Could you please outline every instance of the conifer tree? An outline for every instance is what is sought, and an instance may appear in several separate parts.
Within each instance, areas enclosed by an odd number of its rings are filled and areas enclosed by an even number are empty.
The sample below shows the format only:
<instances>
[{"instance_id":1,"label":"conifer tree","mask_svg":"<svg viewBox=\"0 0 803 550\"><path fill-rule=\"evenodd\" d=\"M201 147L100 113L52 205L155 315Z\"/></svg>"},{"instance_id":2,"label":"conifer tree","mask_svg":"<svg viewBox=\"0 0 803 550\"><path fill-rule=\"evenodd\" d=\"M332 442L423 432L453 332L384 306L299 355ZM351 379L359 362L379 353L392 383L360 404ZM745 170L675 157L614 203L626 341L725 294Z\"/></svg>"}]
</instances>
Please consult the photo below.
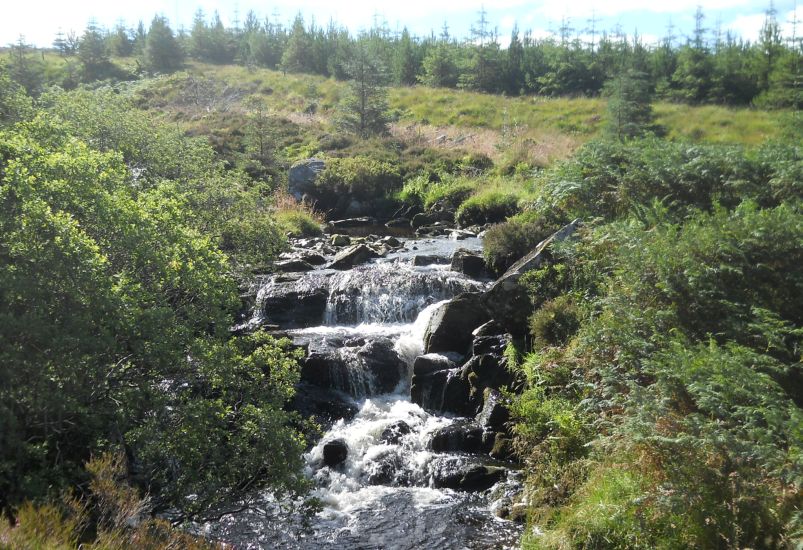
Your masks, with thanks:
<instances>
[{"instance_id":1,"label":"conifer tree","mask_svg":"<svg viewBox=\"0 0 803 550\"><path fill-rule=\"evenodd\" d=\"M155 16L147 34L144 53L146 67L152 72L171 72L180 68L183 62L184 54L169 25L167 19L161 16Z\"/></svg>"},{"instance_id":2,"label":"conifer tree","mask_svg":"<svg viewBox=\"0 0 803 550\"><path fill-rule=\"evenodd\" d=\"M388 108L386 96L385 82L386 78L383 70L374 52L370 51L365 40L359 40L355 46L353 58L347 67L347 73L351 79L347 96L340 102L337 120L338 126L344 130L364 137L374 134L386 133L389 121L387 112Z\"/></svg>"}]
</instances>

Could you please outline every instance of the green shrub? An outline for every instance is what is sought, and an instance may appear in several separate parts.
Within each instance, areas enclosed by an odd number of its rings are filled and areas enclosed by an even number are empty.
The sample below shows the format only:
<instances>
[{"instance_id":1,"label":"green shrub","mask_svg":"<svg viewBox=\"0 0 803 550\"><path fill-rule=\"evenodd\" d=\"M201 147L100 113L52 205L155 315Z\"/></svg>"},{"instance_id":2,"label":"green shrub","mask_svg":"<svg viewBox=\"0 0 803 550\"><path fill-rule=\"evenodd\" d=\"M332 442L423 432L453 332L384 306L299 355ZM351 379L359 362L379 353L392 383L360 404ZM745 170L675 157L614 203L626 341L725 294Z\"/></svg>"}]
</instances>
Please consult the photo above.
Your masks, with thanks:
<instances>
[{"instance_id":1,"label":"green shrub","mask_svg":"<svg viewBox=\"0 0 803 550\"><path fill-rule=\"evenodd\" d=\"M500 223L517 211L518 196L494 190L492 191L482 192L467 199L461 204L456 213L456 221L461 226L480 225L488 223Z\"/></svg>"},{"instance_id":2,"label":"green shrub","mask_svg":"<svg viewBox=\"0 0 803 550\"><path fill-rule=\"evenodd\" d=\"M378 161L368 157L359 156L347 158L331 158L327 160L326 167L316 180L316 190L319 195L330 200L336 200L346 195L354 199L362 201L380 198L391 194L401 186L401 178L397 166L388 162Z\"/></svg>"},{"instance_id":3,"label":"green shrub","mask_svg":"<svg viewBox=\"0 0 803 550\"><path fill-rule=\"evenodd\" d=\"M534 212L525 212L509 219L505 222L491 227L486 233L483 243L483 252L487 265L497 273L502 273L514 263L533 249L538 244L557 230L562 225L550 216L540 216Z\"/></svg>"},{"instance_id":4,"label":"green shrub","mask_svg":"<svg viewBox=\"0 0 803 550\"><path fill-rule=\"evenodd\" d=\"M315 237L322 235L322 230L320 222L310 214L301 210L282 210L276 212L275 219L281 228L292 237Z\"/></svg>"},{"instance_id":5,"label":"green shrub","mask_svg":"<svg viewBox=\"0 0 803 550\"><path fill-rule=\"evenodd\" d=\"M578 310L570 295L563 295L546 302L530 317L530 333L533 339L533 346L538 348L564 345L578 330L580 323Z\"/></svg>"}]
</instances>

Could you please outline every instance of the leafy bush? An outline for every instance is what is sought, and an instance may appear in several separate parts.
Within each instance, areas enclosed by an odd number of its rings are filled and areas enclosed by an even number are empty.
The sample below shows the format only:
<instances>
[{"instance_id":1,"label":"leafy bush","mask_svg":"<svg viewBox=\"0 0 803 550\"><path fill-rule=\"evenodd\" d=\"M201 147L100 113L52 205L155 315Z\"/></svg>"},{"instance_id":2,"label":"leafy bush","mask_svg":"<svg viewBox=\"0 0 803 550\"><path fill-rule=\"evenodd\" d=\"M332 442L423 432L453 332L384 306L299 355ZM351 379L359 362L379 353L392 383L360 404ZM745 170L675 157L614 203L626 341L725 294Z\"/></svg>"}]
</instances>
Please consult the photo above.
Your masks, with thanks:
<instances>
[{"instance_id":1,"label":"leafy bush","mask_svg":"<svg viewBox=\"0 0 803 550\"><path fill-rule=\"evenodd\" d=\"M388 162L378 161L368 157L359 156L347 158L332 158L327 160L326 167L316 180L316 190L318 195L328 203L336 201L345 197L362 201L377 199L391 194L401 186L401 179L399 174L398 167Z\"/></svg>"},{"instance_id":2,"label":"leafy bush","mask_svg":"<svg viewBox=\"0 0 803 550\"><path fill-rule=\"evenodd\" d=\"M534 212L524 212L488 229L483 242L483 252L487 265L497 273L502 273L518 260L529 252L543 240L559 229L560 225L555 219L549 216L541 216Z\"/></svg>"},{"instance_id":3,"label":"leafy bush","mask_svg":"<svg viewBox=\"0 0 803 550\"><path fill-rule=\"evenodd\" d=\"M570 295L563 295L555 299L546 302L530 317L530 333L533 339L533 345L537 348L552 346L565 345L579 327L579 313Z\"/></svg>"},{"instance_id":4,"label":"leafy bush","mask_svg":"<svg viewBox=\"0 0 803 550\"><path fill-rule=\"evenodd\" d=\"M487 191L474 195L462 203L456 213L456 220L458 224L464 227L472 225L480 225L488 223L499 223L516 212L518 199L516 195L508 194L498 191Z\"/></svg>"}]
</instances>

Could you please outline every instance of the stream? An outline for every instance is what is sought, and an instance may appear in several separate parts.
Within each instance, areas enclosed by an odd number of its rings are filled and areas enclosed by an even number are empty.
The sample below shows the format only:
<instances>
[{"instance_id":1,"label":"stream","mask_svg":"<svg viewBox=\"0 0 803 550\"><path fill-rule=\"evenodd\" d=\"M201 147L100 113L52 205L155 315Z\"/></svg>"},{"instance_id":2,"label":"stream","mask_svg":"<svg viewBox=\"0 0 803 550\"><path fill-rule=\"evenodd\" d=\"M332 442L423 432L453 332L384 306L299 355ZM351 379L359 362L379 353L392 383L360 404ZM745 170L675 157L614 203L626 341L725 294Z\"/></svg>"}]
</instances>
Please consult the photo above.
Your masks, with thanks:
<instances>
[{"instance_id":1,"label":"stream","mask_svg":"<svg viewBox=\"0 0 803 550\"><path fill-rule=\"evenodd\" d=\"M278 504L267 493L257 508L229 515L203 526L205 535L243 549L478 549L517 548L522 525L496 517L498 507L508 505L521 488L520 475L511 463L492 459L486 454L432 448L434 435L466 421L455 414L423 408L411 400L411 382L414 360L424 353L424 335L434 310L459 293L483 291L490 281L474 279L450 269L446 262L456 249L481 250L481 240L475 237L458 240L441 237L427 239L399 239L400 245L383 257L341 272L322 266L306 273L276 276L261 282L251 325L270 323L271 307L286 303L300 309L287 315L283 311L280 324L295 344L306 347L309 359L301 377L310 380L314 396L322 393L340 403L344 418L333 412L322 437L305 453L305 474L315 482L312 495L322 503L321 511L305 522L303 517L278 515ZM466 490L448 481L473 464L491 465L503 475L488 488ZM325 446L333 440L348 450L344 461L327 465ZM326 365L325 376L316 374L311 357Z\"/></svg>"}]
</instances>

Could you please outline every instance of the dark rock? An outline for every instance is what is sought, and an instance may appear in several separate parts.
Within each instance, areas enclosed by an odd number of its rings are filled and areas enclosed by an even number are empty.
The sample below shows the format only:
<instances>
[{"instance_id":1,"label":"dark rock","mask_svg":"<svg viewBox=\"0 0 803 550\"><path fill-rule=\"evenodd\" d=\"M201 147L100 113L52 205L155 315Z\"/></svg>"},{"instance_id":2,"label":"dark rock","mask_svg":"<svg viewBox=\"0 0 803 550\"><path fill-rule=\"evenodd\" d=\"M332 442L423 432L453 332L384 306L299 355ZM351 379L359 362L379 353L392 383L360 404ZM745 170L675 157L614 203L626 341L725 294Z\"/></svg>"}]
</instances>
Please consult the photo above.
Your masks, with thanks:
<instances>
[{"instance_id":1,"label":"dark rock","mask_svg":"<svg viewBox=\"0 0 803 550\"><path fill-rule=\"evenodd\" d=\"M520 335L524 333L528 325L527 320L532 311L531 304L525 288L519 283L521 276L530 271L541 267L550 261L548 247L554 242L558 242L570 238L581 224L580 220L575 220L558 231L537 245L537 247L510 267L491 287L484 295L484 303L494 319L503 324L508 331L515 335Z\"/></svg>"},{"instance_id":2,"label":"dark rock","mask_svg":"<svg viewBox=\"0 0 803 550\"><path fill-rule=\"evenodd\" d=\"M353 338L345 340L343 344L346 347L360 347L366 344L366 338L356 337L358 338Z\"/></svg>"},{"instance_id":3,"label":"dark rock","mask_svg":"<svg viewBox=\"0 0 803 550\"><path fill-rule=\"evenodd\" d=\"M312 417L323 429L328 429L339 419L352 420L356 415L359 409L348 396L340 392L322 388L308 383L301 383L297 386L295 395L288 405L288 410L297 411L304 417Z\"/></svg>"},{"instance_id":4,"label":"dark rock","mask_svg":"<svg viewBox=\"0 0 803 550\"><path fill-rule=\"evenodd\" d=\"M450 239L459 241L474 237L476 237L476 233L469 230L461 229L457 229L451 231L449 235Z\"/></svg>"},{"instance_id":5,"label":"dark rock","mask_svg":"<svg viewBox=\"0 0 803 550\"><path fill-rule=\"evenodd\" d=\"M363 216L332 221L327 225L334 229L357 228L355 227L373 226L378 225L377 219L373 217Z\"/></svg>"},{"instance_id":6,"label":"dark rock","mask_svg":"<svg viewBox=\"0 0 803 550\"><path fill-rule=\"evenodd\" d=\"M432 255L417 255L412 258L412 266L423 266L436 264L440 265L444 265L450 262L448 259L444 257Z\"/></svg>"},{"instance_id":7,"label":"dark rock","mask_svg":"<svg viewBox=\"0 0 803 550\"><path fill-rule=\"evenodd\" d=\"M331 269L346 270L380 256L374 250L363 244L356 244L338 253L328 267Z\"/></svg>"},{"instance_id":8,"label":"dark rock","mask_svg":"<svg viewBox=\"0 0 803 550\"><path fill-rule=\"evenodd\" d=\"M470 277L477 278L486 277L487 275L485 260L480 254L462 248L455 251L452 255L450 269L457 272L462 273Z\"/></svg>"},{"instance_id":9,"label":"dark rock","mask_svg":"<svg viewBox=\"0 0 803 550\"><path fill-rule=\"evenodd\" d=\"M471 353L473 355L494 354L492 355L502 356L511 340L512 340L512 336L508 334L502 334L504 335L490 336L475 336L472 342Z\"/></svg>"},{"instance_id":10,"label":"dark rock","mask_svg":"<svg viewBox=\"0 0 803 550\"><path fill-rule=\"evenodd\" d=\"M464 293L437 308L433 314L425 331L424 348L426 353L450 351L466 353L472 341L472 331L489 320L490 316L483 303L481 295L476 293Z\"/></svg>"},{"instance_id":11,"label":"dark rock","mask_svg":"<svg viewBox=\"0 0 803 550\"><path fill-rule=\"evenodd\" d=\"M305 194L311 193L315 191L315 183L319 174L325 169L325 161L315 158L310 158L305 160L299 161L292 165L288 173L288 190L297 200L301 200Z\"/></svg>"},{"instance_id":12,"label":"dark rock","mask_svg":"<svg viewBox=\"0 0 803 550\"><path fill-rule=\"evenodd\" d=\"M493 445L489 454L493 459L509 461L517 459L513 445L513 440L503 433L496 433L494 438Z\"/></svg>"},{"instance_id":13,"label":"dark rock","mask_svg":"<svg viewBox=\"0 0 803 550\"><path fill-rule=\"evenodd\" d=\"M340 234L331 235L330 244L337 247L348 246L351 244L351 239L348 235Z\"/></svg>"},{"instance_id":14,"label":"dark rock","mask_svg":"<svg viewBox=\"0 0 803 550\"><path fill-rule=\"evenodd\" d=\"M435 432L432 437L429 444L430 448L436 452L459 452L472 453L483 452L483 432L482 428L473 423L463 422L458 422L440 429Z\"/></svg>"},{"instance_id":15,"label":"dark rock","mask_svg":"<svg viewBox=\"0 0 803 550\"><path fill-rule=\"evenodd\" d=\"M505 330L503 326L497 322L492 320L477 328L472 332L472 336L479 337L501 335L505 333Z\"/></svg>"},{"instance_id":16,"label":"dark rock","mask_svg":"<svg viewBox=\"0 0 803 550\"><path fill-rule=\"evenodd\" d=\"M385 245L392 248L397 248L402 246L402 244L396 237L390 236L386 236L381 239L380 242Z\"/></svg>"},{"instance_id":17,"label":"dark rock","mask_svg":"<svg viewBox=\"0 0 803 550\"><path fill-rule=\"evenodd\" d=\"M380 437L380 441L387 444L398 444L402 437L410 433L411 429L409 425L401 419L400 421L395 422L384 429Z\"/></svg>"},{"instance_id":18,"label":"dark rock","mask_svg":"<svg viewBox=\"0 0 803 550\"><path fill-rule=\"evenodd\" d=\"M419 228L415 230L415 234L418 238L431 237L437 237L445 235L448 229L447 227L431 226L425 226Z\"/></svg>"},{"instance_id":19,"label":"dark rock","mask_svg":"<svg viewBox=\"0 0 803 550\"><path fill-rule=\"evenodd\" d=\"M444 354L432 353L419 356L414 360L413 369L413 377L422 376L433 373L437 371L453 369L457 367L455 359L461 356L454 354Z\"/></svg>"},{"instance_id":20,"label":"dark rock","mask_svg":"<svg viewBox=\"0 0 803 550\"><path fill-rule=\"evenodd\" d=\"M454 222L454 212L446 210L440 211L432 211L416 214L411 221L411 226L416 229L426 226L430 226L438 222Z\"/></svg>"},{"instance_id":21,"label":"dark rock","mask_svg":"<svg viewBox=\"0 0 803 550\"><path fill-rule=\"evenodd\" d=\"M381 338L366 343L357 349L345 347L329 351L318 351L311 353L302 361L301 380L325 388L330 388L342 391L352 396L359 397L391 392L397 387L407 366L394 349L392 340Z\"/></svg>"},{"instance_id":22,"label":"dark rock","mask_svg":"<svg viewBox=\"0 0 803 550\"><path fill-rule=\"evenodd\" d=\"M470 387L471 395L477 398L482 395L486 388L500 389L501 387L511 385L514 379L513 375L508 370L506 366L506 360L490 353L477 356L473 356L463 367L462 372L462 377L468 380Z\"/></svg>"},{"instance_id":23,"label":"dark rock","mask_svg":"<svg viewBox=\"0 0 803 550\"><path fill-rule=\"evenodd\" d=\"M261 305L261 312L265 323L276 324L286 328L301 328L320 325L323 319L329 293L326 279L323 277L316 281L301 280L296 277L275 277L269 287L264 290Z\"/></svg>"},{"instance_id":24,"label":"dark rock","mask_svg":"<svg viewBox=\"0 0 803 550\"><path fill-rule=\"evenodd\" d=\"M348 447L346 443L343 439L335 439L324 444L323 449L323 460L324 464L330 467L334 467L344 462L348 455Z\"/></svg>"},{"instance_id":25,"label":"dark rock","mask_svg":"<svg viewBox=\"0 0 803 550\"><path fill-rule=\"evenodd\" d=\"M396 218L386 222L385 226L389 228L398 228L400 227L407 228L411 226L411 220L407 218Z\"/></svg>"},{"instance_id":26,"label":"dark rock","mask_svg":"<svg viewBox=\"0 0 803 550\"><path fill-rule=\"evenodd\" d=\"M399 472L404 470L404 461L402 456L396 451L391 449L376 456L365 468L363 475L366 482L371 485L388 485L393 484Z\"/></svg>"},{"instance_id":27,"label":"dark rock","mask_svg":"<svg viewBox=\"0 0 803 550\"><path fill-rule=\"evenodd\" d=\"M444 459L433 464L432 471L433 485L437 488L447 488L460 491L482 491L490 488L507 476L507 470L501 467L472 463L465 463L458 459Z\"/></svg>"},{"instance_id":28,"label":"dark rock","mask_svg":"<svg viewBox=\"0 0 803 550\"><path fill-rule=\"evenodd\" d=\"M311 251L303 251L298 255L298 259L303 261L311 265L316 266L322 265L326 263L326 258L322 255L318 253Z\"/></svg>"},{"instance_id":29,"label":"dark rock","mask_svg":"<svg viewBox=\"0 0 803 550\"><path fill-rule=\"evenodd\" d=\"M503 396L497 389L489 388L484 393L483 405L476 417L477 422L481 428L487 431L498 432L502 432L506 430L506 425L510 420L510 412Z\"/></svg>"},{"instance_id":30,"label":"dark rock","mask_svg":"<svg viewBox=\"0 0 803 550\"><path fill-rule=\"evenodd\" d=\"M307 262L300 259L289 259L275 262L274 265L277 271L284 272L304 272L314 270L313 266Z\"/></svg>"}]
</instances>

